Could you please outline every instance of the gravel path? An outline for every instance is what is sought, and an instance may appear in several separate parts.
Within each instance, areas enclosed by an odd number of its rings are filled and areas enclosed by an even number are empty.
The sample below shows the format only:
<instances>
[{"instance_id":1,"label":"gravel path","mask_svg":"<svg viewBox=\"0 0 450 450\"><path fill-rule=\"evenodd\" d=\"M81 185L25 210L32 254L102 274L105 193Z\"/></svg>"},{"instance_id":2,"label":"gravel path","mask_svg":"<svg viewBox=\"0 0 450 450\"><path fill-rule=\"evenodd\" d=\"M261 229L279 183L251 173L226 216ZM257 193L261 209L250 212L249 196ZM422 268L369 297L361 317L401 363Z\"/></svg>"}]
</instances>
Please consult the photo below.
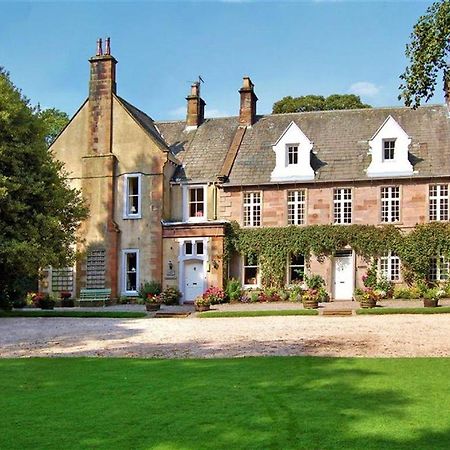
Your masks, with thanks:
<instances>
[{"instance_id":1,"label":"gravel path","mask_svg":"<svg viewBox=\"0 0 450 450\"><path fill-rule=\"evenodd\" d=\"M369 356L373 357L416 356L450 356L450 315L402 315L380 316L324 317L287 316L283 317L232 318L201 319L197 318L178 319L94 319L54 318L0 318L0 357L69 356L111 356L180 358L191 357L234 357L268 355Z\"/></svg>"}]
</instances>

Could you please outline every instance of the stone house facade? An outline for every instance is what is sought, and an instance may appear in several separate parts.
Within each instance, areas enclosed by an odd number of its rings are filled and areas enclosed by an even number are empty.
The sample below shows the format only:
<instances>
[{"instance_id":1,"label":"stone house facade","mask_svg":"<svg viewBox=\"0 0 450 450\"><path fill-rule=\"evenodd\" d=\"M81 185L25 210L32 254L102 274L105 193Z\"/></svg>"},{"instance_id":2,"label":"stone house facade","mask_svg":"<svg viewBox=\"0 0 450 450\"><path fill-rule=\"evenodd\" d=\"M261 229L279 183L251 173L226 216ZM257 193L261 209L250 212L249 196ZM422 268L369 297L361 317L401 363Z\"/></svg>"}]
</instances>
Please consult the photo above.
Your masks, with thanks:
<instances>
[{"instance_id":1,"label":"stone house facade","mask_svg":"<svg viewBox=\"0 0 450 450\"><path fill-rule=\"evenodd\" d=\"M70 289L76 295L81 288L111 287L113 298L136 295L140 283L156 279L166 286L177 286L183 294L182 301L190 302L210 286L223 287L227 277L239 278L246 287L252 288L260 285L259 267L240 255L234 255L224 275L224 237L227 222L236 221L243 227L307 226L317 224L393 224L407 231L419 223L449 219L450 147L450 122L448 105L425 106L414 110L406 108L377 108L258 116L256 110L257 98L250 78L244 77L241 89L239 116L207 120L204 115L205 103L200 94L200 83L194 83L187 98L186 121L155 121L117 95L115 70L116 60L111 56L108 39L104 52L100 41L95 56L90 59L89 96L51 147L56 158L63 162L71 185L81 190L89 206L90 215L79 231L77 247L81 255L74 268L49 269L44 283L47 290ZM302 271L323 275L332 299L350 299L368 264L350 248L344 248L334 256L324 261L297 255L286 262L286 284L294 281ZM401 262L394 253L380 259L380 270L393 282L401 282ZM436 273L443 278L448 270L447 262L438 260Z\"/></svg>"}]
</instances>

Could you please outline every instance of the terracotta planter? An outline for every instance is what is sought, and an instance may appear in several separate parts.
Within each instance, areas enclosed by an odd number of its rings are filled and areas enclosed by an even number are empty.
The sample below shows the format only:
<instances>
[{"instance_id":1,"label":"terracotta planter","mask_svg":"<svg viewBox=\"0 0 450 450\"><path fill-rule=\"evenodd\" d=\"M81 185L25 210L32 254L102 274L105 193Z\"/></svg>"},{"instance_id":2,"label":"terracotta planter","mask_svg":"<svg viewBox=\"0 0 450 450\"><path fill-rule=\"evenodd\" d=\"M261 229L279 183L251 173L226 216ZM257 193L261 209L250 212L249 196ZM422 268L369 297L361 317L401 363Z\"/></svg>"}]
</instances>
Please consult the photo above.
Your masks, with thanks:
<instances>
[{"instance_id":1,"label":"terracotta planter","mask_svg":"<svg viewBox=\"0 0 450 450\"><path fill-rule=\"evenodd\" d=\"M425 298L423 299L424 307L437 307L438 305L438 300L436 299L425 299Z\"/></svg>"},{"instance_id":2,"label":"terracotta planter","mask_svg":"<svg viewBox=\"0 0 450 450\"><path fill-rule=\"evenodd\" d=\"M360 300L360 304L361 308L365 308L363 309L370 308L374 308L376 305L376 300L370 299L366 299L364 300Z\"/></svg>"},{"instance_id":3,"label":"terracotta planter","mask_svg":"<svg viewBox=\"0 0 450 450\"><path fill-rule=\"evenodd\" d=\"M307 309L317 309L319 305L318 304L318 300L304 300L303 303L304 308Z\"/></svg>"},{"instance_id":4,"label":"terracotta planter","mask_svg":"<svg viewBox=\"0 0 450 450\"><path fill-rule=\"evenodd\" d=\"M199 312L206 311L210 310L210 305L195 305L195 310Z\"/></svg>"},{"instance_id":5,"label":"terracotta planter","mask_svg":"<svg viewBox=\"0 0 450 450\"><path fill-rule=\"evenodd\" d=\"M146 303L146 310L149 311L156 311L160 309L161 304L159 303Z\"/></svg>"}]
</instances>

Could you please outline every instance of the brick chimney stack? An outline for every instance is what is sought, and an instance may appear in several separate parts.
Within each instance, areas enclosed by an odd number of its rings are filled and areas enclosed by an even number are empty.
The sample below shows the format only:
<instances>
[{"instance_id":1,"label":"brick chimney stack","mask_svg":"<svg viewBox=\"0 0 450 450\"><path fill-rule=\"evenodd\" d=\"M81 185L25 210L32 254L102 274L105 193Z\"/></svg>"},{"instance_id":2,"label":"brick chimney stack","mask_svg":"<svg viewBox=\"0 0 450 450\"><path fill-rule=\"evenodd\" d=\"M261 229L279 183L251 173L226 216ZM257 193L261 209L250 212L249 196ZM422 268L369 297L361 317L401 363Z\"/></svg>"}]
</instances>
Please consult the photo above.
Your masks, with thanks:
<instances>
[{"instance_id":1,"label":"brick chimney stack","mask_svg":"<svg viewBox=\"0 0 450 450\"><path fill-rule=\"evenodd\" d=\"M255 123L256 117L256 103L258 99L254 91L254 85L251 80L248 76L243 77L243 83L242 87L239 91L240 95L240 107L239 122L240 126L251 126Z\"/></svg>"},{"instance_id":2,"label":"brick chimney stack","mask_svg":"<svg viewBox=\"0 0 450 450\"><path fill-rule=\"evenodd\" d=\"M105 50L103 53L102 39L98 39L96 55L90 58L89 106L90 118L90 132L91 142L90 149L92 154L106 154L111 152L112 138L112 104L113 96L116 92L116 67L117 61L110 53L110 37L105 40Z\"/></svg>"},{"instance_id":3,"label":"brick chimney stack","mask_svg":"<svg viewBox=\"0 0 450 450\"><path fill-rule=\"evenodd\" d=\"M200 96L200 82L196 82L192 84L190 94L186 97L187 103L187 107L186 128L196 128L202 124L204 120L204 116L205 102Z\"/></svg>"}]
</instances>

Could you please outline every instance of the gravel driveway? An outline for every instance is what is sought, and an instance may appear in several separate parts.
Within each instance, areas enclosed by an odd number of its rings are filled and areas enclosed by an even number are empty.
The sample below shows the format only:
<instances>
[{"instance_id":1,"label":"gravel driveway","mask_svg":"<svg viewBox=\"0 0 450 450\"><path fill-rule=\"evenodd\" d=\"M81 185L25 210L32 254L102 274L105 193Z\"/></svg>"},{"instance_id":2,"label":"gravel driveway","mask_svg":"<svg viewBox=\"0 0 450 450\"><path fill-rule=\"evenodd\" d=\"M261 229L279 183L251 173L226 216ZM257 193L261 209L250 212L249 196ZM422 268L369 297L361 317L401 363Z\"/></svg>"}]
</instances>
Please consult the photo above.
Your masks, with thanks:
<instances>
[{"instance_id":1,"label":"gravel driveway","mask_svg":"<svg viewBox=\"0 0 450 450\"><path fill-rule=\"evenodd\" d=\"M0 357L65 356L109 356L183 358L236 357L266 355L369 356L376 357L411 356L450 356L450 315L401 315L379 316L323 317L286 316L282 317L233 318L202 319L198 318L176 319L104 319L43 318L0 318Z\"/></svg>"}]
</instances>

